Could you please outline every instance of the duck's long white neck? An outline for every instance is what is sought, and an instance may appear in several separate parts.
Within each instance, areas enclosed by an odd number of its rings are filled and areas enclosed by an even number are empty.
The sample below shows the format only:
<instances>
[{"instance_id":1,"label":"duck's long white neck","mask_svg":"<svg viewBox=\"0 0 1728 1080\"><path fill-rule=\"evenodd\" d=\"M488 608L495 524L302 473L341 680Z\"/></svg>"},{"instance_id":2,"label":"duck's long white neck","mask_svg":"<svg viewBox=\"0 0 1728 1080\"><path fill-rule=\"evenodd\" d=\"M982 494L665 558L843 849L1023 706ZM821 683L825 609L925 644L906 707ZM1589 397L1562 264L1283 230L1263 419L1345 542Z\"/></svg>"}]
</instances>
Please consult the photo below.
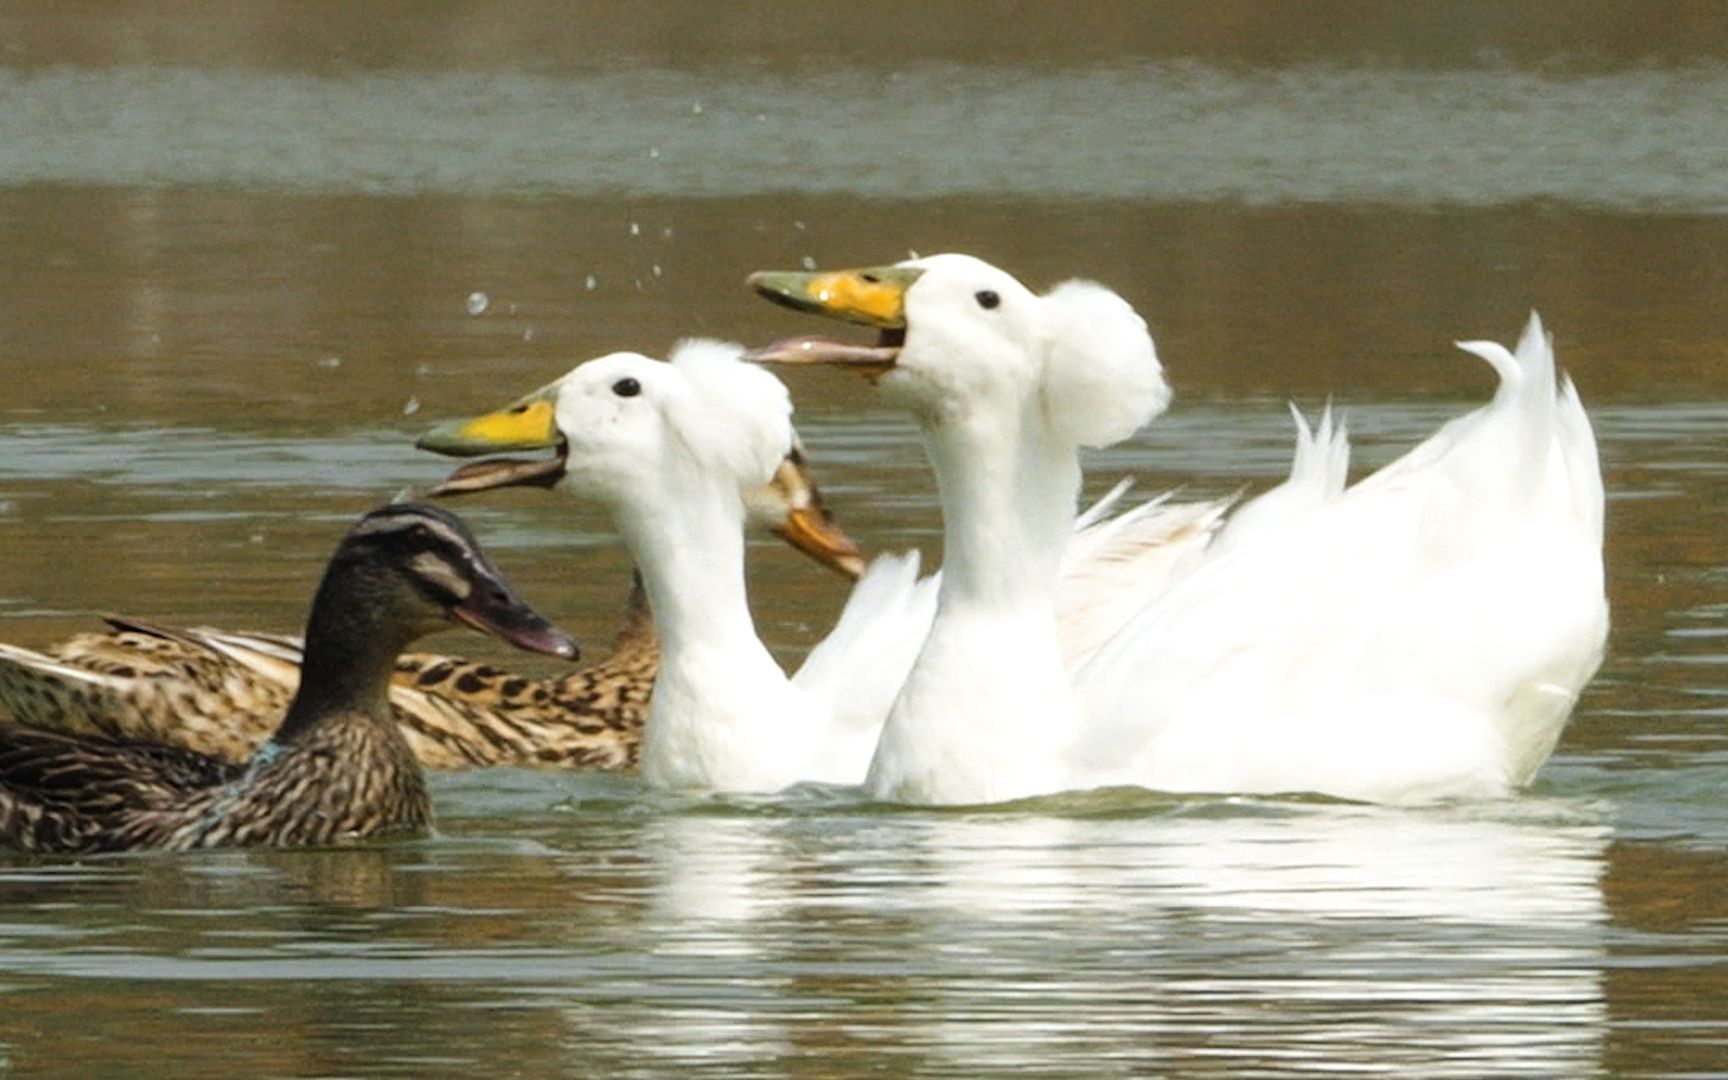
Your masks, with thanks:
<instances>
[{"instance_id":1,"label":"duck's long white neck","mask_svg":"<svg viewBox=\"0 0 1728 1080\"><path fill-rule=\"evenodd\" d=\"M694 647L735 646L746 642L761 651L747 603L744 572L743 507L736 491L683 488L660 506L632 505L617 508L616 519L643 575L655 623L666 654Z\"/></svg>"},{"instance_id":2,"label":"duck's long white neck","mask_svg":"<svg viewBox=\"0 0 1728 1080\"><path fill-rule=\"evenodd\" d=\"M867 782L877 797L921 803L994 802L1061 789L1062 755L1076 723L1075 706L1058 641L1055 603L1058 567L1071 530L1080 479L1077 450L1053 443L1040 425L1006 410L993 415L982 411L925 424L925 444L938 478L945 523L945 553L938 609L931 631L892 710Z\"/></svg>"},{"instance_id":3,"label":"duck's long white neck","mask_svg":"<svg viewBox=\"0 0 1728 1080\"><path fill-rule=\"evenodd\" d=\"M1070 533L1081 479L1076 451L1051 444L1041 430L990 422L996 418L984 417L925 429L923 441L936 473L944 520L945 555L940 610L951 610L962 605L1020 614L1053 616L1057 570Z\"/></svg>"},{"instance_id":4,"label":"duck's long white neck","mask_svg":"<svg viewBox=\"0 0 1728 1080\"><path fill-rule=\"evenodd\" d=\"M663 648L642 748L640 773L648 783L667 788L738 791L773 791L797 780L799 721L813 729L810 718L799 715L794 694L782 671L757 636L748 606L744 574L743 506L736 484L687 484L619 509L616 517L642 572Z\"/></svg>"}]
</instances>

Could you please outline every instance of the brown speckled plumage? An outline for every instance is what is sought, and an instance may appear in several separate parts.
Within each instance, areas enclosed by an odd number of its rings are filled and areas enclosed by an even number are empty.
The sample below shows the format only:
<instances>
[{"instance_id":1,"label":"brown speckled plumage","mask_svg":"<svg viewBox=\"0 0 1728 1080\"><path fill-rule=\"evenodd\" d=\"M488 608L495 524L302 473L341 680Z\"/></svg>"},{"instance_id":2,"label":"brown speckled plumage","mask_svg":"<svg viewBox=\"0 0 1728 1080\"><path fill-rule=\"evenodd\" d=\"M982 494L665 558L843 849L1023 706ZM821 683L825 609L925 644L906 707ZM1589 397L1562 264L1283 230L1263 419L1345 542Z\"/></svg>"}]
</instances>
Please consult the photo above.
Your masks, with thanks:
<instances>
[{"instance_id":1,"label":"brown speckled plumage","mask_svg":"<svg viewBox=\"0 0 1728 1080\"><path fill-rule=\"evenodd\" d=\"M300 645L293 637L202 629L181 630L110 616L111 632L79 634L40 654L0 644L0 703L21 723L45 729L178 746L229 761L246 761L280 723L299 680ZM659 659L659 646L639 582L633 587L625 623L607 660L564 675L532 679L486 663L440 654L411 652L398 658L389 697L396 723L420 764L431 769L505 765L621 770L633 769Z\"/></svg>"},{"instance_id":2,"label":"brown speckled plumage","mask_svg":"<svg viewBox=\"0 0 1728 1080\"><path fill-rule=\"evenodd\" d=\"M226 762L177 748L68 735L0 723L0 839L22 851L82 854L149 848L173 850L242 846L326 846L397 833L420 833L430 826L431 809L422 774L401 739L384 736L385 729L360 716L331 717L305 740L258 754L250 763Z\"/></svg>"},{"instance_id":3,"label":"brown speckled plumage","mask_svg":"<svg viewBox=\"0 0 1728 1080\"><path fill-rule=\"evenodd\" d=\"M79 634L40 654L0 643L0 702L20 724L74 734L138 740L187 748L228 761L244 761L258 748L284 716L298 680L298 664L293 665L293 680L284 682L237 661L200 640L196 632L184 632L111 617L112 632Z\"/></svg>"},{"instance_id":4,"label":"brown speckled plumage","mask_svg":"<svg viewBox=\"0 0 1728 1080\"><path fill-rule=\"evenodd\" d=\"M87 853L144 848L329 845L428 828L431 806L418 762L391 717L386 698L397 656L412 639L448 626L450 614L524 648L573 656L575 646L515 597L453 514L405 503L370 513L349 533L330 562L309 617L304 677L274 734L242 764L185 749L99 735L50 732L0 722L0 843L28 852ZM149 645L144 653L215 701L233 690L222 681L187 675L167 648ZM140 661L115 665L105 677L139 679Z\"/></svg>"},{"instance_id":5,"label":"brown speckled plumage","mask_svg":"<svg viewBox=\"0 0 1728 1080\"><path fill-rule=\"evenodd\" d=\"M634 769L659 661L659 643L645 614L620 635L610 657L594 665L562 676L534 679L489 665L452 657L418 654L402 657L392 697L404 735L420 761L429 767L454 768L503 764L621 771ZM632 599L641 604L639 586Z\"/></svg>"}]
</instances>

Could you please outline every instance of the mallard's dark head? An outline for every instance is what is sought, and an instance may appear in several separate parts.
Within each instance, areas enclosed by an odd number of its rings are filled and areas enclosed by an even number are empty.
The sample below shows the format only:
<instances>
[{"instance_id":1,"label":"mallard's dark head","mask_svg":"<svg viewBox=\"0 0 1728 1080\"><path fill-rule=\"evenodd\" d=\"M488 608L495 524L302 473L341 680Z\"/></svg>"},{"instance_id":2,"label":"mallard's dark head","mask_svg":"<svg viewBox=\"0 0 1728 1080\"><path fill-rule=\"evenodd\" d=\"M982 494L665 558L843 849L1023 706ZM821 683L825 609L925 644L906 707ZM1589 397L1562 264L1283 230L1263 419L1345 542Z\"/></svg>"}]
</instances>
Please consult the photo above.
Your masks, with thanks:
<instances>
[{"instance_id":1,"label":"mallard's dark head","mask_svg":"<svg viewBox=\"0 0 1728 1080\"><path fill-rule=\"evenodd\" d=\"M423 504L398 502L367 513L346 535L331 560L325 587L338 595L320 598L353 608L369 622L400 627L412 639L444 628L453 620L527 650L574 660L580 651L576 642L534 611L513 590L460 519L450 512Z\"/></svg>"}]
</instances>

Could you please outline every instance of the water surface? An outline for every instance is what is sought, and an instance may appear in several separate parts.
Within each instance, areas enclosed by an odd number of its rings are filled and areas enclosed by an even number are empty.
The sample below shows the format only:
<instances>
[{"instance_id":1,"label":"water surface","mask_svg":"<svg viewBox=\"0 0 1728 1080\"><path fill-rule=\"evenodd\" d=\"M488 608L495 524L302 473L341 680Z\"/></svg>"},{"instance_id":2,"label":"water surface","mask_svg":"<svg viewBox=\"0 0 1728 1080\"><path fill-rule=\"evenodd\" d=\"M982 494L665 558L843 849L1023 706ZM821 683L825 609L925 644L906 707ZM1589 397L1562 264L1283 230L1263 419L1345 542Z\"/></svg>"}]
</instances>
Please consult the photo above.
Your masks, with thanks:
<instances>
[{"instance_id":1,"label":"water surface","mask_svg":"<svg viewBox=\"0 0 1728 1080\"><path fill-rule=\"evenodd\" d=\"M442 475L410 442L432 420L499 405L591 355L704 333L756 342L806 326L744 294L750 269L876 263L910 251L973 250L1040 286L1080 273L1111 284L1149 318L1178 399L1166 418L1088 463L1092 493L1132 474L1142 490L1214 495L1273 484L1289 460L1287 400L1348 415L1361 474L1488 395L1492 374L1450 341L1511 338L1538 308L1597 423L1609 493L1610 656L1533 791L1508 802L1414 809L1104 792L987 811L903 812L830 788L709 801L655 795L628 778L497 770L436 778L437 835L362 850L0 862L0 1073L85 1075L711 1075L1692 1076L1728 1074L1728 739L1728 269L1728 34L1713 4L1577 4L1393 6L1332 26L1280 5L1208 4L1208 15L1087 3L990 24L947 7L907 34L908 6L839 34L840 7L745 6L729 20L680 2L625 22L594 5L353 5L315 19L269 5L0 5L0 638L42 645L111 609L189 622L290 629L345 522L398 490ZM798 421L840 519L869 547L941 550L933 487L906 420L836 373L795 374ZM522 591L600 648L615 625L629 566L600 513L520 491L462 507ZM768 539L749 550L762 635L793 663L830 624L845 589ZM544 671L481 640L451 634L437 643Z\"/></svg>"}]
</instances>

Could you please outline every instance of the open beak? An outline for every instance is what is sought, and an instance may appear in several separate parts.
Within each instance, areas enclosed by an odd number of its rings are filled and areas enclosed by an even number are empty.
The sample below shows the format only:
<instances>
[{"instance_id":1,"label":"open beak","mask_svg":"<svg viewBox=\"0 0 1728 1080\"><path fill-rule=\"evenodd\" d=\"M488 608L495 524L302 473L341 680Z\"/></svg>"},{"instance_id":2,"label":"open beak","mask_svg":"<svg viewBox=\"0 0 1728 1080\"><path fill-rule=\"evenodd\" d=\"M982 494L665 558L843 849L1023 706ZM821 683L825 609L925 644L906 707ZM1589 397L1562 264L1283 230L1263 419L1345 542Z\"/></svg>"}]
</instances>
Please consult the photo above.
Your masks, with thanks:
<instances>
[{"instance_id":1,"label":"open beak","mask_svg":"<svg viewBox=\"0 0 1728 1080\"><path fill-rule=\"evenodd\" d=\"M826 272L758 272L748 277L748 284L760 295L782 306L880 328L881 334L875 346L842 343L819 337L803 337L784 340L747 353L746 358L760 363L826 364L852 367L876 378L893 369L905 337L904 294L923 272L920 267L888 266L864 269Z\"/></svg>"},{"instance_id":2,"label":"open beak","mask_svg":"<svg viewBox=\"0 0 1728 1080\"><path fill-rule=\"evenodd\" d=\"M580 652L578 643L527 605L501 577L492 576L475 581L467 596L450 609L451 616L467 626L526 650L571 660L578 659Z\"/></svg>"},{"instance_id":3,"label":"open beak","mask_svg":"<svg viewBox=\"0 0 1728 1080\"><path fill-rule=\"evenodd\" d=\"M504 409L477 417L446 422L423 434L415 443L418 448L449 456L470 457L509 451L551 448L562 440L556 425L556 396L559 383L555 382L524 397Z\"/></svg>"},{"instance_id":4,"label":"open beak","mask_svg":"<svg viewBox=\"0 0 1728 1080\"><path fill-rule=\"evenodd\" d=\"M769 531L825 567L855 580L861 576L865 566L864 558L856 543L838 527L823 502L802 443L794 433L793 444L767 484L744 496L750 519L765 526Z\"/></svg>"},{"instance_id":5,"label":"open beak","mask_svg":"<svg viewBox=\"0 0 1728 1080\"><path fill-rule=\"evenodd\" d=\"M817 507L800 507L789 511L783 523L770 529L775 535L824 566L855 580L862 576L866 560L854 541L834 523L830 514L824 509Z\"/></svg>"},{"instance_id":6,"label":"open beak","mask_svg":"<svg viewBox=\"0 0 1728 1080\"><path fill-rule=\"evenodd\" d=\"M416 442L416 447L449 456L469 457L523 450L556 449L557 455L543 459L500 458L466 464L453 472L445 481L421 493L434 498L513 486L554 487L565 474L564 440L555 423L556 382L521 399L502 410L476 417L444 423L423 434Z\"/></svg>"},{"instance_id":7,"label":"open beak","mask_svg":"<svg viewBox=\"0 0 1728 1080\"><path fill-rule=\"evenodd\" d=\"M800 440L794 435L793 445L762 492L747 499L754 511L766 507L762 516L770 520L769 531L822 565L855 580L861 576L865 566L864 557L855 542L840 529L825 506Z\"/></svg>"}]
</instances>

